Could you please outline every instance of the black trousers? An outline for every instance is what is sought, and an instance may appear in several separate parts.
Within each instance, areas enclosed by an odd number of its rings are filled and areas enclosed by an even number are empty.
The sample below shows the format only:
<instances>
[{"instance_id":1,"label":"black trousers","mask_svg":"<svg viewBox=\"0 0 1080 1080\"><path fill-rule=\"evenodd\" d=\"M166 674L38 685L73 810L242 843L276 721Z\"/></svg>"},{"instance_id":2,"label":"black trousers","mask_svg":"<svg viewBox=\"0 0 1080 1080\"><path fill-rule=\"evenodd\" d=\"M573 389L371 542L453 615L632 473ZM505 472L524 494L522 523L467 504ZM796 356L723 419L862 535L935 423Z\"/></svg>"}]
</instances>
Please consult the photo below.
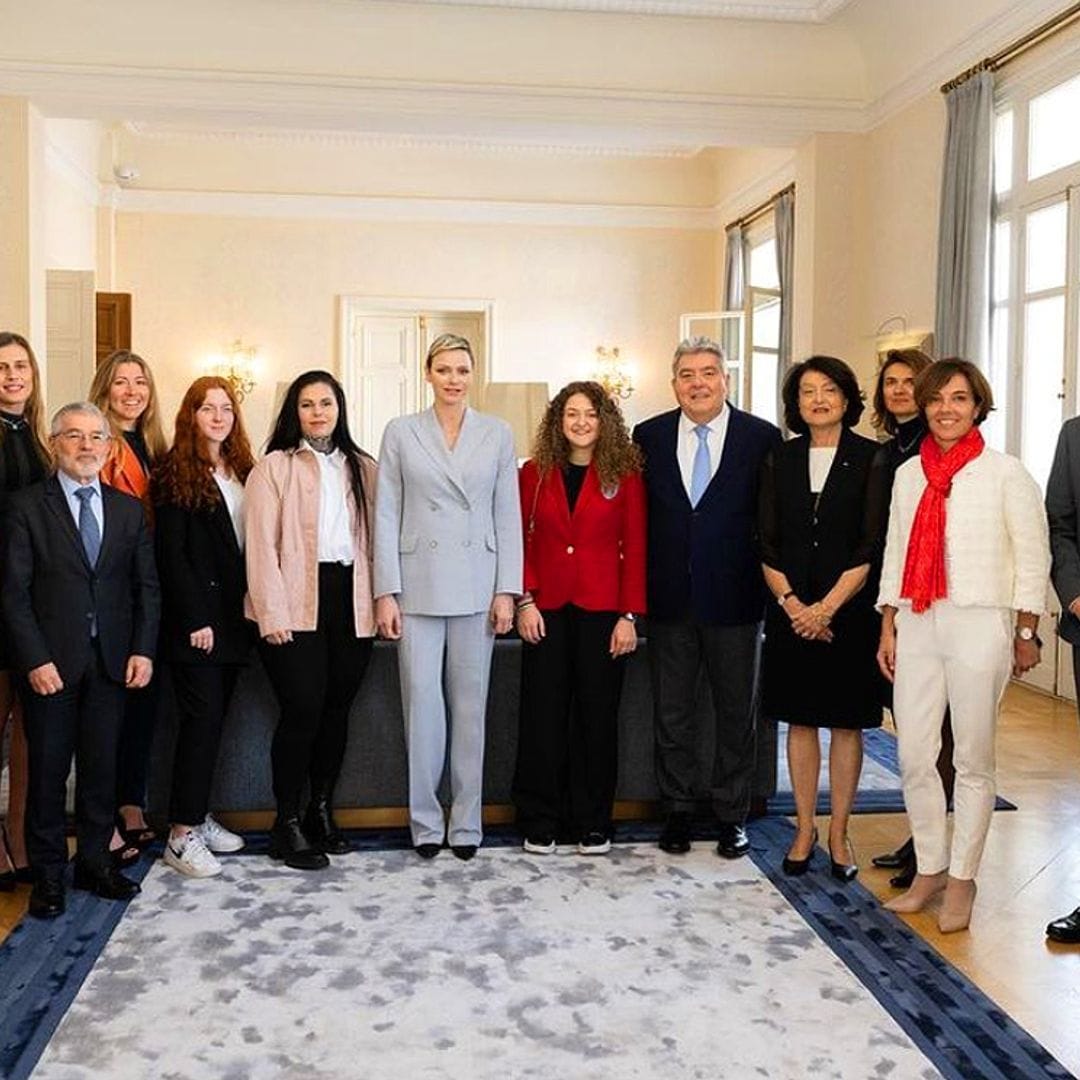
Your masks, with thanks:
<instances>
[{"instance_id":1,"label":"black trousers","mask_svg":"<svg viewBox=\"0 0 1080 1080\"><path fill-rule=\"evenodd\" d=\"M693 812L700 788L698 754L699 732L695 717L696 693L699 670L703 664L712 692L714 720L714 747L710 791L716 817L723 823L742 823L748 813L755 767L755 750L762 627L760 623L736 626L711 626L692 621L669 621L650 618L648 630L648 647L654 706L655 762L658 787L667 811Z\"/></svg>"},{"instance_id":2,"label":"black trousers","mask_svg":"<svg viewBox=\"0 0 1080 1080\"><path fill-rule=\"evenodd\" d=\"M178 733L173 765L169 820L173 824L196 826L202 823L209 809L209 797L224 723L241 668L237 665L211 665L177 664L172 667L172 677L178 712Z\"/></svg>"},{"instance_id":3,"label":"black trousers","mask_svg":"<svg viewBox=\"0 0 1080 1080\"><path fill-rule=\"evenodd\" d=\"M615 612L589 612L568 604L560 610L543 612L546 635L537 645L523 644L520 718L516 772L512 790L520 830L529 837L568 835L576 840L593 831L610 834L618 761L618 712L626 659L609 656L610 637L618 616Z\"/></svg>"},{"instance_id":4,"label":"black trousers","mask_svg":"<svg viewBox=\"0 0 1080 1080\"><path fill-rule=\"evenodd\" d=\"M260 654L281 709L271 748L273 788L279 817L298 816L305 780L310 781L312 792L331 795L344 758L350 708L368 666L374 639L355 637L352 568L332 562L319 565L318 625L314 631L293 633L293 642L277 646L260 641Z\"/></svg>"},{"instance_id":5,"label":"black trousers","mask_svg":"<svg viewBox=\"0 0 1080 1080\"><path fill-rule=\"evenodd\" d=\"M29 859L36 875L57 880L64 871L68 857L65 835L65 807L66 785L74 753L76 766L76 811L77 861L90 867L103 867L107 861L115 811L117 749L123 711L125 689L106 675L96 643L88 649L82 671L66 680L63 690L53 695L37 695L25 684L22 692L26 715L29 767L26 838Z\"/></svg>"},{"instance_id":6,"label":"black trousers","mask_svg":"<svg viewBox=\"0 0 1080 1080\"><path fill-rule=\"evenodd\" d=\"M125 691L122 725L118 749L116 806L133 805L145 808L149 759L158 708L160 680L156 673L146 688Z\"/></svg>"}]
</instances>

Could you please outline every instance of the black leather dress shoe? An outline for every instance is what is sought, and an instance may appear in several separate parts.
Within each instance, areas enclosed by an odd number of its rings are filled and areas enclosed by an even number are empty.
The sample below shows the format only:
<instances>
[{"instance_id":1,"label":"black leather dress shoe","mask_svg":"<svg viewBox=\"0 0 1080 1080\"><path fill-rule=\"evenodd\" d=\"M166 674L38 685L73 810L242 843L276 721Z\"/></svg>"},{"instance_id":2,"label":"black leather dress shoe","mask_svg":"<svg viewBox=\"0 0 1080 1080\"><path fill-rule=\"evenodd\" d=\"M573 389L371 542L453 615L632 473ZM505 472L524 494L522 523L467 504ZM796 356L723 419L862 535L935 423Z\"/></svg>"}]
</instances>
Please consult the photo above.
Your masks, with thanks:
<instances>
[{"instance_id":1,"label":"black leather dress shoe","mask_svg":"<svg viewBox=\"0 0 1080 1080\"><path fill-rule=\"evenodd\" d=\"M720 823L716 851L719 856L729 859L735 859L746 855L750 848L749 841L744 826L740 824L730 823Z\"/></svg>"},{"instance_id":2,"label":"black leather dress shoe","mask_svg":"<svg viewBox=\"0 0 1080 1080\"><path fill-rule=\"evenodd\" d=\"M914 880L917 870L917 865L914 856L911 861L903 866L898 873L889 878L889 883L892 887L900 889L906 889L910 887Z\"/></svg>"},{"instance_id":3,"label":"black leather dress shoe","mask_svg":"<svg viewBox=\"0 0 1080 1080\"><path fill-rule=\"evenodd\" d=\"M906 869L909 864L915 864L915 855L913 841L910 837L903 845L894 851L873 857L871 861L873 866L884 869L894 869L899 870Z\"/></svg>"},{"instance_id":4,"label":"black leather dress shoe","mask_svg":"<svg viewBox=\"0 0 1080 1080\"><path fill-rule=\"evenodd\" d=\"M691 818L689 813L679 811L675 811L669 814L658 842L658 846L664 851L671 854L684 854L690 851L691 843Z\"/></svg>"},{"instance_id":5,"label":"black leather dress shoe","mask_svg":"<svg viewBox=\"0 0 1080 1080\"><path fill-rule=\"evenodd\" d=\"M414 846L415 852L422 858L429 860L435 858L443 846L439 844L431 842L429 843L422 843Z\"/></svg>"},{"instance_id":6,"label":"black leather dress shoe","mask_svg":"<svg viewBox=\"0 0 1080 1080\"><path fill-rule=\"evenodd\" d=\"M313 847L327 854L336 855L346 854L353 849L347 837L337 827L333 819L330 803L327 797L321 796L313 799L307 810L302 827L305 835Z\"/></svg>"},{"instance_id":7,"label":"black leather dress shoe","mask_svg":"<svg viewBox=\"0 0 1080 1080\"><path fill-rule=\"evenodd\" d=\"M285 863L287 867L303 870L317 870L329 867L329 860L326 855L311 844L305 834L296 816L276 820L271 832L269 854L271 858Z\"/></svg>"},{"instance_id":8,"label":"black leather dress shoe","mask_svg":"<svg viewBox=\"0 0 1080 1080\"><path fill-rule=\"evenodd\" d=\"M1080 944L1080 906L1070 914L1049 923L1046 929L1046 936L1056 942L1068 944Z\"/></svg>"},{"instance_id":9,"label":"black leather dress shoe","mask_svg":"<svg viewBox=\"0 0 1080 1080\"><path fill-rule=\"evenodd\" d=\"M451 848L453 855L460 860L465 861L471 860L476 854L478 849L476 845L452 845Z\"/></svg>"},{"instance_id":10,"label":"black leather dress shoe","mask_svg":"<svg viewBox=\"0 0 1080 1080\"><path fill-rule=\"evenodd\" d=\"M29 899L29 914L34 917L43 919L54 918L64 913L66 905L64 884L61 879L42 879L35 880Z\"/></svg>"},{"instance_id":11,"label":"black leather dress shoe","mask_svg":"<svg viewBox=\"0 0 1080 1080\"><path fill-rule=\"evenodd\" d=\"M124 876L113 866L92 867L76 864L73 883L74 888L91 892L101 898L105 899L123 901L129 900L141 891L140 885Z\"/></svg>"}]
</instances>

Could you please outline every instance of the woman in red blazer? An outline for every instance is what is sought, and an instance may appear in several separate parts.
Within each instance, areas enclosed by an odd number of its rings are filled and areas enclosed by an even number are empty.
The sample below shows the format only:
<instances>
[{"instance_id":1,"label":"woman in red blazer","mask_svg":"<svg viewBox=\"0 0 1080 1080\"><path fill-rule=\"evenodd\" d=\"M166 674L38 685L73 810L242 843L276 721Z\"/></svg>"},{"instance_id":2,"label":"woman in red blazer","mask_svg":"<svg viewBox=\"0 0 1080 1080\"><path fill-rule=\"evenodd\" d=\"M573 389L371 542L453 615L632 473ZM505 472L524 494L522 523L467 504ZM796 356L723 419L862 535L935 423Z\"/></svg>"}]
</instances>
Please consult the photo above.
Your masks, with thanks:
<instances>
[{"instance_id":1,"label":"woman in red blazer","mask_svg":"<svg viewBox=\"0 0 1080 1080\"><path fill-rule=\"evenodd\" d=\"M573 382L550 402L538 431L533 457L520 468L520 488L525 537L524 594L518 604L516 624L523 643L521 707L517 765L513 795L526 852L549 855L561 833L574 838L581 854L603 854L611 848L611 815L617 776L617 718L625 661L637 644L635 620L645 609L645 556L646 516L640 452L630 439L619 408L596 382Z\"/></svg>"}]
</instances>

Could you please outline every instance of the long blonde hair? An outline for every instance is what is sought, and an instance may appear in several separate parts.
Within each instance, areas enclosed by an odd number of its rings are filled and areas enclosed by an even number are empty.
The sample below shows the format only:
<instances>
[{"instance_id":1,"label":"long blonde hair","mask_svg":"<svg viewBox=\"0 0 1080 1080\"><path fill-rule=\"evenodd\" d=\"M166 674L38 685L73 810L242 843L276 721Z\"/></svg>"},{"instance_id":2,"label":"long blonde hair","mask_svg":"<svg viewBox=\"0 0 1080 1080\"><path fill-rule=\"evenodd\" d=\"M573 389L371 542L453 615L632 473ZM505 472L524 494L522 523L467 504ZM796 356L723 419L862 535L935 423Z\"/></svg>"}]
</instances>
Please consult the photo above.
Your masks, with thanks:
<instances>
[{"instance_id":1,"label":"long blonde hair","mask_svg":"<svg viewBox=\"0 0 1080 1080\"><path fill-rule=\"evenodd\" d=\"M136 422L136 429L143 437L152 463L164 455L168 447L161 427L158 398L152 372L148 363L138 355L128 350L113 351L96 370L89 392L89 398L108 418L114 437L120 437L120 432L109 406L110 389L119 365L126 363L133 363L139 366L147 380L149 388L149 399L145 409Z\"/></svg>"},{"instance_id":2,"label":"long blonde hair","mask_svg":"<svg viewBox=\"0 0 1080 1080\"><path fill-rule=\"evenodd\" d=\"M38 362L29 341L20 334L9 331L0 331L0 348L12 345L20 346L27 353L33 376L33 388L27 400L23 415L36 448L43 462L50 463L52 459L45 423L45 411L44 392ZM0 425L0 443L3 439L3 425Z\"/></svg>"}]
</instances>

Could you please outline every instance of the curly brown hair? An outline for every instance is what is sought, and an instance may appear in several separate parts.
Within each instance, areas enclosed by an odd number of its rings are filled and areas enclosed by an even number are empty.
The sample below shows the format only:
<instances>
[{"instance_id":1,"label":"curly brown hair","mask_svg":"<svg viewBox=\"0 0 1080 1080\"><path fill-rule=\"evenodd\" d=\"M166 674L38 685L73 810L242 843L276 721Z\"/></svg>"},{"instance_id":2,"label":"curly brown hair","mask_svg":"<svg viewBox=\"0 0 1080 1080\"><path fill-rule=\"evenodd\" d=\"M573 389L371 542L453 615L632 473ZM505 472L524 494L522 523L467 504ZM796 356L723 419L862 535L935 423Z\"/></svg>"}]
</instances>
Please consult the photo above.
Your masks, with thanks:
<instances>
[{"instance_id":1,"label":"curly brown hair","mask_svg":"<svg viewBox=\"0 0 1080 1080\"><path fill-rule=\"evenodd\" d=\"M576 394L586 396L596 411L599 421L598 439L594 449L592 461L602 486L613 486L626 475L642 471L642 456L640 450L631 440L621 411L616 403L596 381L576 381L568 384L550 401L538 428L533 447L533 458L542 475L552 469L565 467L569 460L569 444L563 432L563 417L567 401Z\"/></svg>"},{"instance_id":2,"label":"curly brown hair","mask_svg":"<svg viewBox=\"0 0 1080 1080\"><path fill-rule=\"evenodd\" d=\"M218 389L226 394L232 406L234 421L232 430L221 446L221 459L242 484L254 466L254 457L235 392L227 380L219 376L210 375L197 378L187 390L176 415L174 444L154 469L152 481L152 494L154 503L175 505L189 511L210 510L221 500L220 490L213 478L213 465L204 438L199 432L196 422L196 415L211 389Z\"/></svg>"}]
</instances>

